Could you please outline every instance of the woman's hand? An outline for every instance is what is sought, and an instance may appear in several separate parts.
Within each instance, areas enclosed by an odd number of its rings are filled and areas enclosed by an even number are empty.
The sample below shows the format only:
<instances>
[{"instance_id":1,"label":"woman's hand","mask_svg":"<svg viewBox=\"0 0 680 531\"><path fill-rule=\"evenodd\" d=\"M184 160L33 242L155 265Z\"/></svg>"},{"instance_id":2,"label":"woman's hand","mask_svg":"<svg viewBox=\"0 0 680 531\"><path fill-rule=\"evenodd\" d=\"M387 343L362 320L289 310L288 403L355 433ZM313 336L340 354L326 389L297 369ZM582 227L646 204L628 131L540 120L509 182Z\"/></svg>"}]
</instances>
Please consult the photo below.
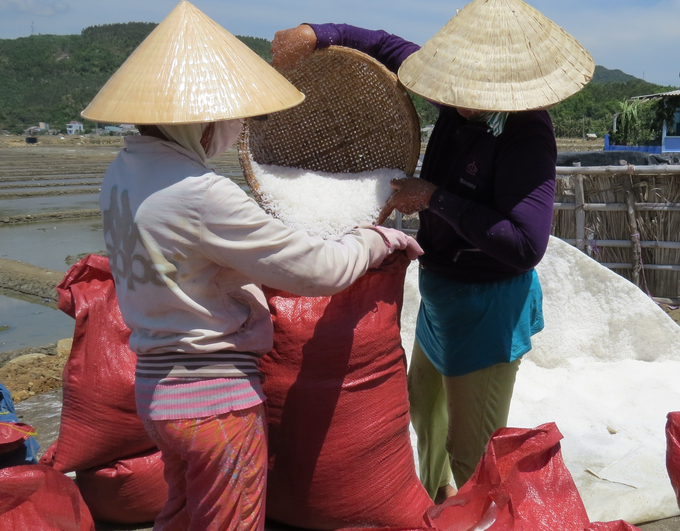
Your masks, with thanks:
<instances>
[{"instance_id":1,"label":"woman's hand","mask_svg":"<svg viewBox=\"0 0 680 531\"><path fill-rule=\"evenodd\" d=\"M378 226L370 227L379 233L383 238L383 240L388 248L388 254L391 254L395 251L404 251L410 260L414 260L424 252L420 246L414 238L397 229ZM372 267L378 267L375 263Z\"/></svg>"},{"instance_id":2,"label":"woman's hand","mask_svg":"<svg viewBox=\"0 0 680 531\"><path fill-rule=\"evenodd\" d=\"M390 215L394 209L404 214L409 215L427 209L432 195L437 187L428 181L418 178L412 177L408 178L392 180L390 184L394 192L387 201L380 214L376 223L378 225L382 224Z\"/></svg>"},{"instance_id":3,"label":"woman's hand","mask_svg":"<svg viewBox=\"0 0 680 531\"><path fill-rule=\"evenodd\" d=\"M294 66L298 62L309 55L315 50L317 42L316 34L309 25L303 24L297 27L283 30L276 32L271 48L272 58L272 66L278 70L290 68Z\"/></svg>"}]
</instances>

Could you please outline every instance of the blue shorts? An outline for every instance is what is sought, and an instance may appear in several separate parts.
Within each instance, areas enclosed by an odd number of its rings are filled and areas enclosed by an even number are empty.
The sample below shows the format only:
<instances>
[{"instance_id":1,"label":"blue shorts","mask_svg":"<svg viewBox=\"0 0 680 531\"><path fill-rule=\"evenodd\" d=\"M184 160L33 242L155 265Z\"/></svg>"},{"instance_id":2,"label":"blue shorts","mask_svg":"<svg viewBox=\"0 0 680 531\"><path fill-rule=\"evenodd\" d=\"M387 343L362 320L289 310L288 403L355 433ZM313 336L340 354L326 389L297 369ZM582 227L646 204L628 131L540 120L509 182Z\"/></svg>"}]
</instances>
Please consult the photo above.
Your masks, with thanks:
<instances>
[{"instance_id":1,"label":"blue shorts","mask_svg":"<svg viewBox=\"0 0 680 531\"><path fill-rule=\"evenodd\" d=\"M421 268L419 278L421 301L416 328L416 339L427 356L441 374L445 376L461 376L500 363L514 361L531 349L531 336L543 329L542 294L540 283L535 269L508 280L485 283L461 283Z\"/></svg>"}]
</instances>

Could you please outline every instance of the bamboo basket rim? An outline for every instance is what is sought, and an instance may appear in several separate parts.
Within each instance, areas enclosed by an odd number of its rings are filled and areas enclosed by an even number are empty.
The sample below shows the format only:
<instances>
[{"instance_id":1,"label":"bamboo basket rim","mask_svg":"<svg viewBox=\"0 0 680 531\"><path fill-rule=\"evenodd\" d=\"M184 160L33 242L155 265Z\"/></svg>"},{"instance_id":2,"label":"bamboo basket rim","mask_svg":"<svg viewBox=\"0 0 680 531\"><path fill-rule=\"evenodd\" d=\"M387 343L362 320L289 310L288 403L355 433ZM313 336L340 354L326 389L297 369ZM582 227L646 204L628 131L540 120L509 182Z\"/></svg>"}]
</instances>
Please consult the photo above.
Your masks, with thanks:
<instances>
[{"instance_id":1,"label":"bamboo basket rim","mask_svg":"<svg viewBox=\"0 0 680 531\"><path fill-rule=\"evenodd\" d=\"M372 165L372 154L394 162L389 168L402 170L408 177L414 175L420 155L420 129L419 118L408 93L396 76L383 65L363 52L341 46L333 46L315 52L293 68L280 72L306 95L305 101L296 107L269 116L266 122L246 120L238 144L239 159L246 181L257 201L267 209L250 162L279 165L332 173L354 173L388 167ZM384 150L377 155L370 152L372 143ZM337 152L346 157L346 165L333 158ZM277 147L276 142L286 143L290 153L282 154L284 149ZM399 142L389 142L385 139L390 135L399 138ZM264 160L261 153L270 149L273 153ZM301 164L288 164L290 160L300 160ZM352 101L353 107L347 108Z\"/></svg>"}]
</instances>

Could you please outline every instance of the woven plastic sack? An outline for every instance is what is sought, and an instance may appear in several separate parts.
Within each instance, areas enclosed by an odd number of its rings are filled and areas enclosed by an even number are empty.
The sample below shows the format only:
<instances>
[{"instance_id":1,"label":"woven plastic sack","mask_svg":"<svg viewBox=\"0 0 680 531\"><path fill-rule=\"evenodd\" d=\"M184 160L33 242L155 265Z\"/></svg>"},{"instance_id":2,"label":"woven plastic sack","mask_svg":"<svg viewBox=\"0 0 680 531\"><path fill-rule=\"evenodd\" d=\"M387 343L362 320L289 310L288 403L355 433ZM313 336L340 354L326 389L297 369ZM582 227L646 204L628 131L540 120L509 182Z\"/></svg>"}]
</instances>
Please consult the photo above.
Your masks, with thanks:
<instances>
[{"instance_id":1,"label":"woven plastic sack","mask_svg":"<svg viewBox=\"0 0 680 531\"><path fill-rule=\"evenodd\" d=\"M589 523L585 508L571 476L562 459L560 443L562 436L554 423L548 423L533 429L501 428L495 432L488 444L485 453L472 476L459 491L457 495L449 499L441 505L428 510L427 520L432 527L449 531L466 531L477 526L490 531L510 530L553 531L582 531Z\"/></svg>"},{"instance_id":2,"label":"woven plastic sack","mask_svg":"<svg viewBox=\"0 0 680 531\"><path fill-rule=\"evenodd\" d=\"M9 391L4 385L0 384L0 468L11 466L31 464L37 463L37 454L40 446L33 436L35 430L29 425L20 423L16 414L14 404Z\"/></svg>"},{"instance_id":3,"label":"woven plastic sack","mask_svg":"<svg viewBox=\"0 0 680 531\"><path fill-rule=\"evenodd\" d=\"M134 394L134 377L136 356L128 347L129 330L125 325L119 309L107 258L90 254L71 267L57 288L59 296L59 308L76 319L72 350L63 373L63 405L55 464L55 468L63 472L88 469L141 453L154 447L137 415Z\"/></svg>"},{"instance_id":4,"label":"woven plastic sack","mask_svg":"<svg viewBox=\"0 0 680 531\"><path fill-rule=\"evenodd\" d=\"M473 475L454 497L449 498L441 505L427 509L426 526L421 531L601 531L640 531L636 526L622 520L607 522L589 522L585 509L575 485L562 459L559 441L563 438L553 422L531 429L503 428L496 431L487 446L483 457ZM381 531L408 531L405 529L386 529ZM360 531L359 527L341 531Z\"/></svg>"},{"instance_id":5,"label":"woven plastic sack","mask_svg":"<svg viewBox=\"0 0 680 531\"><path fill-rule=\"evenodd\" d=\"M667 443L666 464L667 469L670 480L680 507L680 411L678 412L672 412L667 415L666 434Z\"/></svg>"},{"instance_id":6,"label":"woven plastic sack","mask_svg":"<svg viewBox=\"0 0 680 531\"><path fill-rule=\"evenodd\" d=\"M168 498L168 488L163 476L164 467L160 451L155 450L144 454L112 463L103 467L76 472L76 477L82 496L96 520L127 524L135 524L154 521Z\"/></svg>"},{"instance_id":7,"label":"woven plastic sack","mask_svg":"<svg viewBox=\"0 0 680 531\"><path fill-rule=\"evenodd\" d=\"M269 428L269 466L266 516L285 524L319 530L356 526L415 527L423 525L423 513L432 503L416 475L409 433L409 407L406 382L406 363L400 337L399 325L405 273L409 262L402 253L395 253L394 258L380 268L371 270L349 288L331 297L301 297L265 288L274 324L274 349L261 360Z\"/></svg>"},{"instance_id":8,"label":"woven plastic sack","mask_svg":"<svg viewBox=\"0 0 680 531\"><path fill-rule=\"evenodd\" d=\"M95 526L92 517L77 488L72 480L51 468L40 465L21 465L0 470L0 530L77 531L95 531Z\"/></svg>"}]
</instances>

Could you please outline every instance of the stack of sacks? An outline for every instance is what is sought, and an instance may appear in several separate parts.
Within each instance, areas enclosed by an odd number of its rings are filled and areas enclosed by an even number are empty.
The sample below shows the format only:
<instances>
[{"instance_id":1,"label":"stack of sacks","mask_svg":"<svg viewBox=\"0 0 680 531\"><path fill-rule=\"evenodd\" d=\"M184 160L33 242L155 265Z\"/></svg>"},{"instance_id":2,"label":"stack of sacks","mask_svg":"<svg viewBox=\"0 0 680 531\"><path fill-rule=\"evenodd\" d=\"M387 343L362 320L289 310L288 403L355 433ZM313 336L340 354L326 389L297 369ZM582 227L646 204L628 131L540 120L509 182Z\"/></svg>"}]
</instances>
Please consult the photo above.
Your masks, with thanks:
<instances>
[{"instance_id":1,"label":"stack of sacks","mask_svg":"<svg viewBox=\"0 0 680 531\"><path fill-rule=\"evenodd\" d=\"M62 472L75 471L78 484L94 518L121 523L140 523L154 520L167 499L167 486L163 478L163 467L159 452L147 434L136 412L134 393L134 377L136 357L128 347L129 329L125 326L119 309L107 258L90 254L71 268L57 288L59 295L59 308L76 320L72 351L64 370L63 381L63 406L58 440L48 450L40 461Z\"/></svg>"},{"instance_id":2,"label":"stack of sacks","mask_svg":"<svg viewBox=\"0 0 680 531\"><path fill-rule=\"evenodd\" d=\"M9 390L4 385L0 384L0 469L12 466L31 464L37 463L37 453L40 446L33 436L36 432L31 426L19 422Z\"/></svg>"},{"instance_id":3,"label":"stack of sacks","mask_svg":"<svg viewBox=\"0 0 680 531\"><path fill-rule=\"evenodd\" d=\"M552 237L547 252L537 269L543 288L545 329L532 338L533 349L524 357L518 373L508 425L525 428L554 421L564 435L562 449L566 465L572 475L591 520L606 521L622 519L635 524L680 515L666 467L665 423L668 412L677 410L680 399L680 329L657 304L634 285L561 240ZM401 334L409 356L413 339L419 298L416 266L412 265L407 275Z\"/></svg>"}]
</instances>

